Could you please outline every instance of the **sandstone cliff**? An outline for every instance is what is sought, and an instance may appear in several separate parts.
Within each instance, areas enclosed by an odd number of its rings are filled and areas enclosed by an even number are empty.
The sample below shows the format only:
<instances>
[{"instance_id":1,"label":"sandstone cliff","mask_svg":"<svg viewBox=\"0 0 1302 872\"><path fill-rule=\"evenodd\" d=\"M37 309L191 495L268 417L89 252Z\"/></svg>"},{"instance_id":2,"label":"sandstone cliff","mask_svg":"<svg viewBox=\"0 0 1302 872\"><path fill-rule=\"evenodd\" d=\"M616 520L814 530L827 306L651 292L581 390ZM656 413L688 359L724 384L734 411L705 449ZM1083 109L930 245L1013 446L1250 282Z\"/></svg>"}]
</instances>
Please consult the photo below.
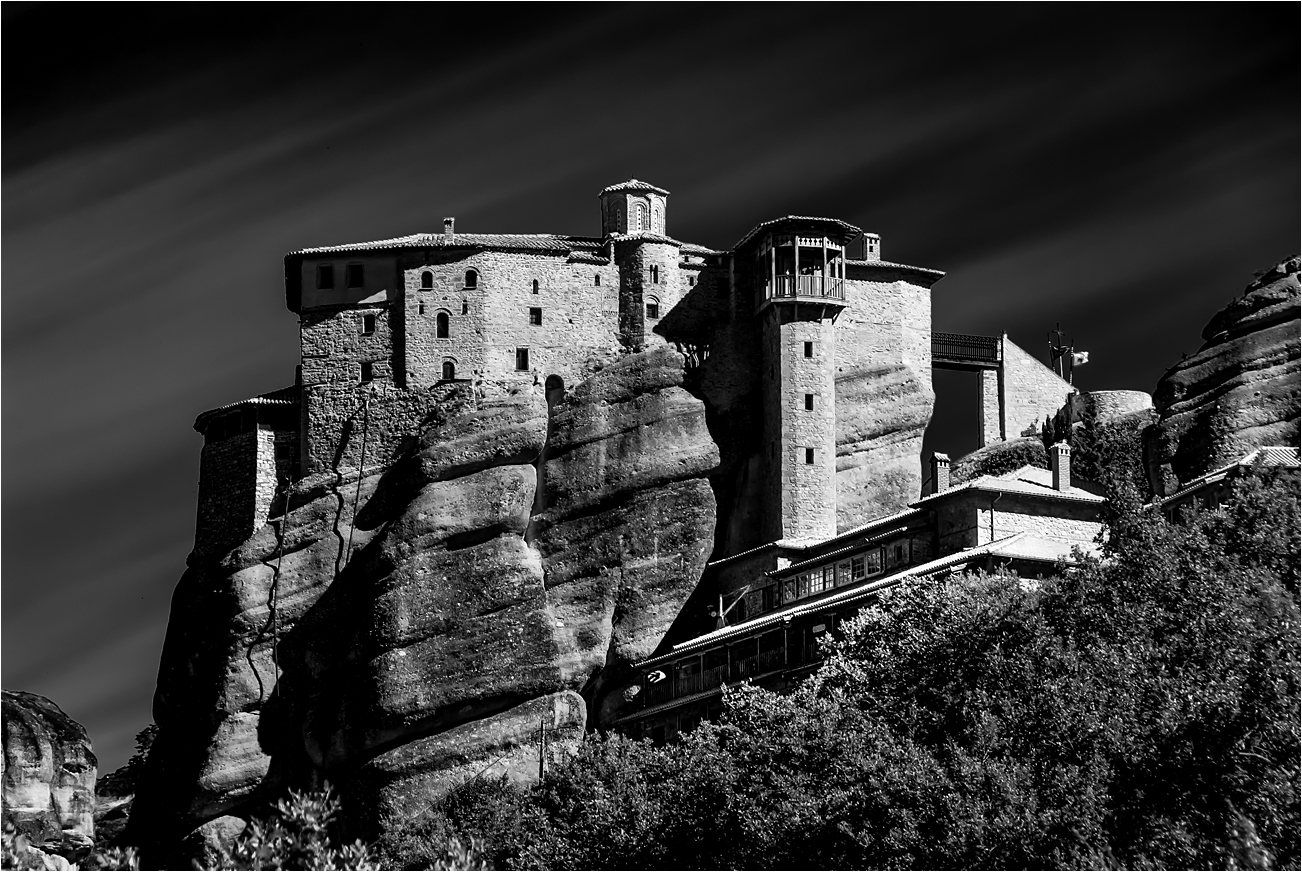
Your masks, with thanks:
<instances>
[{"instance_id":1,"label":"sandstone cliff","mask_svg":"<svg viewBox=\"0 0 1302 872\"><path fill-rule=\"evenodd\" d=\"M3 817L36 846L71 856L91 847L94 840L95 785L97 761L85 729L49 700L36 694L5 690L3 694Z\"/></svg>"},{"instance_id":2,"label":"sandstone cliff","mask_svg":"<svg viewBox=\"0 0 1302 872\"><path fill-rule=\"evenodd\" d=\"M1217 313L1203 330L1203 348L1171 368L1159 381L1154 399L1159 421L1146 433L1145 450L1150 484L1157 495L1169 494L1173 488L1262 445L1298 445L1299 438L1299 259L1295 256L1276 265L1246 287L1244 295Z\"/></svg>"},{"instance_id":3,"label":"sandstone cliff","mask_svg":"<svg viewBox=\"0 0 1302 872\"><path fill-rule=\"evenodd\" d=\"M664 347L623 357L571 389L492 391L479 398L465 384L431 389L421 430L379 468L322 474L298 482L266 526L219 560L195 558L175 592L154 707L160 731L149 757L147 785L136 798L128 840L172 844L197 824L277 792L286 784L331 781L344 787L356 817L373 832L400 825L413 795L427 796L477 774L525 777L536 771L539 730L551 745L577 739L590 720L617 713L629 663L652 652L692 591L714 546L715 500L709 479L720 463L702 402L685 389L683 355Z\"/></svg>"}]
</instances>

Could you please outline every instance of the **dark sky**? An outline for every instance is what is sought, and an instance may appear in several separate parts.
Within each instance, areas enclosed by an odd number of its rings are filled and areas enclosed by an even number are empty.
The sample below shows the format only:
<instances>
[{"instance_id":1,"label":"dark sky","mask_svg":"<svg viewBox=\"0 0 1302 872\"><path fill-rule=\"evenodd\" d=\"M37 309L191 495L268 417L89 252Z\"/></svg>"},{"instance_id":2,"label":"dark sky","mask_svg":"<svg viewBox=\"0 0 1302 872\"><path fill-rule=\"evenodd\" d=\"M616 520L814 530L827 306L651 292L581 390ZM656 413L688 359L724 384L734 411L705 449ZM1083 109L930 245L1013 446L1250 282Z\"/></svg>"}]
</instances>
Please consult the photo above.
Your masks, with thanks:
<instances>
[{"instance_id":1,"label":"dark sky","mask_svg":"<svg viewBox=\"0 0 1302 872\"><path fill-rule=\"evenodd\" d=\"M200 438L190 427L199 411L291 384L297 356L296 318L283 307L282 254L297 248L437 230L453 214L461 231L598 233L597 191L632 175L671 190L668 231L678 239L728 248L757 222L790 213L834 216L881 234L885 258L948 271L933 296L935 329L1009 335L1037 356L1056 321L1093 357L1076 377L1083 389L1151 389L1165 368L1198 347L1202 325L1258 272L1299 249L1298 5L1040 5L513 5L7 4L3 7L3 687L46 694L89 729L104 772L125 763L134 733L146 724L171 593L192 544ZM928 439L955 456L973 447L972 380L937 377L939 418Z\"/></svg>"}]
</instances>

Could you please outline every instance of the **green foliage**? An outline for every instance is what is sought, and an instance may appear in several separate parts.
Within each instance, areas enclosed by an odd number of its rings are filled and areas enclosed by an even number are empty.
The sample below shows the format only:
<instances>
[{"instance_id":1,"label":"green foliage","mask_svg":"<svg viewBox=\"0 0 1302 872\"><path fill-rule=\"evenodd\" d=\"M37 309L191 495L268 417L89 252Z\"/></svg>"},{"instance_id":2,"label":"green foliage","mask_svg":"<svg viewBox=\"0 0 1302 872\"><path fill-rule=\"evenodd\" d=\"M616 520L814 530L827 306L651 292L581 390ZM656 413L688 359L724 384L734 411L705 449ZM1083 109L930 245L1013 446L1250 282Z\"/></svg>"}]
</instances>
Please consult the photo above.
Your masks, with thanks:
<instances>
[{"instance_id":1,"label":"green foliage","mask_svg":"<svg viewBox=\"0 0 1302 872\"><path fill-rule=\"evenodd\" d=\"M1239 483L1228 507L1171 524L1132 500L1112 520L1106 561L1088 561L1059 579L1033 583L1010 577L954 577L901 587L850 621L818 672L788 697L746 686L727 691L724 716L661 748L617 736L593 737L531 792L500 783L455 793L437 809L431 845L473 836L498 868L780 868L875 867L903 868L1296 867L1299 861L1299 690L1298 509L1296 480L1250 477Z\"/></svg>"},{"instance_id":2,"label":"green foliage","mask_svg":"<svg viewBox=\"0 0 1302 872\"><path fill-rule=\"evenodd\" d=\"M338 832L339 800L328 787L321 791L309 793L290 790L288 799L281 799L266 818L252 820L229 847L223 848L215 868L255 870L262 869L349 870L377 868L372 860L369 847L359 840L343 845Z\"/></svg>"}]
</instances>

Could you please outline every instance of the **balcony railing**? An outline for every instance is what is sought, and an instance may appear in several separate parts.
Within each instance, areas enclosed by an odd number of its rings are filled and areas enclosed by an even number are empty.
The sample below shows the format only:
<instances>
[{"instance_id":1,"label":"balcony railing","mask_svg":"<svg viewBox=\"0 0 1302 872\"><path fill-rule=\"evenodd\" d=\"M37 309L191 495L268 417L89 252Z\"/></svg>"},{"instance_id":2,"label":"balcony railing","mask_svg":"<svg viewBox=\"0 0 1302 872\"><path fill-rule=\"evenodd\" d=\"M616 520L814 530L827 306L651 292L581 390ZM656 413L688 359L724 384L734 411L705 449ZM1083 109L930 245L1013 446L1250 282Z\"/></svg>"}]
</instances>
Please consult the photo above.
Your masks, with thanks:
<instances>
[{"instance_id":1,"label":"balcony railing","mask_svg":"<svg viewBox=\"0 0 1302 872\"><path fill-rule=\"evenodd\" d=\"M806 299L843 301L845 297L844 280L838 277L817 275L779 275L775 277L769 276L766 280L766 298L771 299Z\"/></svg>"}]
</instances>

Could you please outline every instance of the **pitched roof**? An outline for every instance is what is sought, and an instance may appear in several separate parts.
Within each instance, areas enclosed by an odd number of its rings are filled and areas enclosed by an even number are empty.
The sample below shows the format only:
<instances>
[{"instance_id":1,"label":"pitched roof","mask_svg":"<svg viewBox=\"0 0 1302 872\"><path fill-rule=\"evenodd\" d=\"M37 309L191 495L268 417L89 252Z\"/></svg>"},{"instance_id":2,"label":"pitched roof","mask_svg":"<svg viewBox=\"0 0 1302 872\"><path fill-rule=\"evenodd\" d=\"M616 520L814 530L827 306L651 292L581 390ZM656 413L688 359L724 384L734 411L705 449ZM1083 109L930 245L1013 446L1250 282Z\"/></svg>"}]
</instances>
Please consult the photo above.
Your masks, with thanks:
<instances>
[{"instance_id":1,"label":"pitched roof","mask_svg":"<svg viewBox=\"0 0 1302 872\"><path fill-rule=\"evenodd\" d=\"M1262 446L1244 455L1228 464L1192 480L1171 495L1154 500L1152 504L1158 506L1185 496L1211 484L1222 480L1243 469L1254 467L1269 467L1302 468L1302 448L1287 446Z\"/></svg>"},{"instance_id":2,"label":"pitched roof","mask_svg":"<svg viewBox=\"0 0 1302 872\"><path fill-rule=\"evenodd\" d=\"M374 250L422 248L490 248L543 251L566 253L577 250L595 251L603 247L603 241L597 238L550 234L502 234L454 233L449 241L445 233L418 233L405 236L365 242L307 248L292 252L289 255L301 255Z\"/></svg>"},{"instance_id":3,"label":"pitched roof","mask_svg":"<svg viewBox=\"0 0 1302 872\"><path fill-rule=\"evenodd\" d=\"M197 417L193 426L195 430L201 433L208 422L221 413L238 408L246 408L260 406L293 406L298 404L300 392L298 385L294 385L258 396L226 404L203 412Z\"/></svg>"},{"instance_id":4,"label":"pitched roof","mask_svg":"<svg viewBox=\"0 0 1302 872\"><path fill-rule=\"evenodd\" d=\"M1074 486L1061 491L1053 488L1051 470L1026 465L1014 471L1000 475L986 475L925 497L911 504L915 508L971 491L1018 494L1061 500L1101 504L1106 501L1104 497Z\"/></svg>"},{"instance_id":5,"label":"pitched roof","mask_svg":"<svg viewBox=\"0 0 1302 872\"><path fill-rule=\"evenodd\" d=\"M753 238L765 229L786 222L797 222L821 224L834 227L843 231L848 241L858 237L863 233L862 229L839 219L814 216L789 215L763 222L751 230L734 246L734 250L740 250Z\"/></svg>"},{"instance_id":6,"label":"pitched roof","mask_svg":"<svg viewBox=\"0 0 1302 872\"><path fill-rule=\"evenodd\" d=\"M853 267L880 268L885 269L910 271L940 277L944 277L946 273L940 270L881 260L866 260L846 259L846 268Z\"/></svg>"},{"instance_id":7,"label":"pitched roof","mask_svg":"<svg viewBox=\"0 0 1302 872\"><path fill-rule=\"evenodd\" d=\"M1079 542L1054 539L1023 531L999 540L951 554L854 587L844 588L829 596L797 602L786 607L697 637L673 646L669 652L646 659L634 665L638 670L670 661L682 655L757 633L797 617L830 609L844 607L913 578L927 577L982 558L1031 559L1048 562L1071 558L1072 549Z\"/></svg>"},{"instance_id":8,"label":"pitched roof","mask_svg":"<svg viewBox=\"0 0 1302 872\"><path fill-rule=\"evenodd\" d=\"M666 196L670 195L668 191L634 178L631 178L624 182L609 186L603 189L599 195L613 192L636 191L647 191L657 193Z\"/></svg>"}]
</instances>

